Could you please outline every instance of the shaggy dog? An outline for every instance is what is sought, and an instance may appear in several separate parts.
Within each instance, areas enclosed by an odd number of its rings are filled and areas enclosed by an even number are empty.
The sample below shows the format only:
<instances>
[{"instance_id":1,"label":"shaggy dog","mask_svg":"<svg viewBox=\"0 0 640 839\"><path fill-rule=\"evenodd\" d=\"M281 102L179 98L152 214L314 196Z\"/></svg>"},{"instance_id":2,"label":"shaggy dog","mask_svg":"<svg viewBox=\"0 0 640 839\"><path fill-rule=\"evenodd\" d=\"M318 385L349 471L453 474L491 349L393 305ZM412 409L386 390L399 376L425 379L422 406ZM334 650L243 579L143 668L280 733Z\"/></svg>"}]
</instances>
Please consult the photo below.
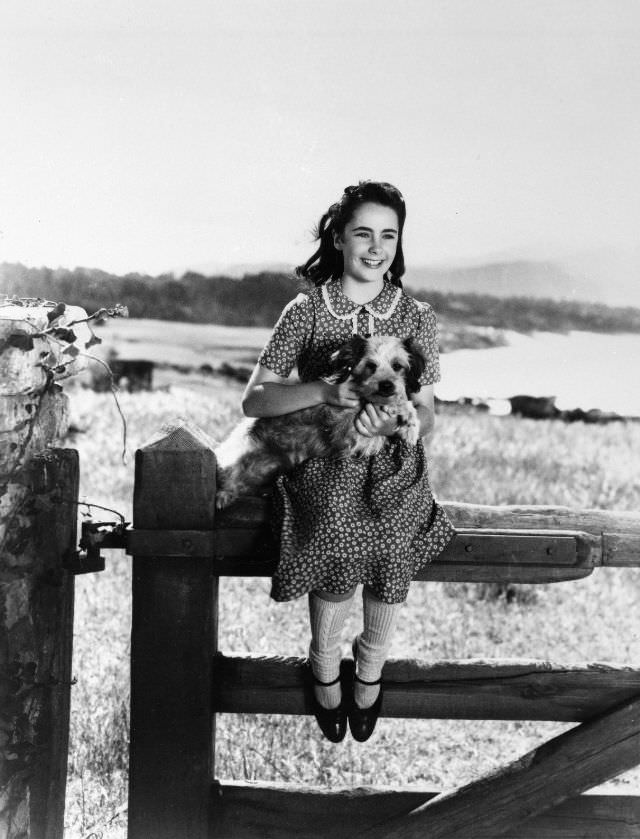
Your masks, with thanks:
<instances>
[{"instance_id":1,"label":"shaggy dog","mask_svg":"<svg viewBox=\"0 0 640 839\"><path fill-rule=\"evenodd\" d=\"M364 436L355 429L354 419L366 403L377 405L397 420L397 428L393 435L415 446L419 438L419 424L416 410L409 397L420 389L419 379L425 367L425 359L422 349L412 338L402 339L390 336L377 336L366 338L355 336L331 356L329 373L324 380L331 383L341 383L351 378L362 401L358 408L342 408L325 403L279 416L244 420L216 450L219 490L216 495L216 506L220 509L227 506L240 495L250 495L269 484L280 473L286 473L307 459L318 457L366 457L377 453L385 444L386 437L378 435L371 437Z\"/></svg>"}]
</instances>

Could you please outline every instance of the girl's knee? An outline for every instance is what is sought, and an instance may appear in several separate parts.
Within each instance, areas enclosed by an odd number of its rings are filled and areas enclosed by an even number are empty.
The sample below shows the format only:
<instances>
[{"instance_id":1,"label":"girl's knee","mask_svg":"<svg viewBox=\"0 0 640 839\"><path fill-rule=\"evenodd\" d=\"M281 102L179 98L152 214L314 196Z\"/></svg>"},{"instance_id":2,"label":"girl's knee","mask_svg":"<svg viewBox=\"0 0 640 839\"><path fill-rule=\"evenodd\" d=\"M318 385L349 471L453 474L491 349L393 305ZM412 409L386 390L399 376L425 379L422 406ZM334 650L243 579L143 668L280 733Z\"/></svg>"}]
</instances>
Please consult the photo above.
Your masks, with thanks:
<instances>
[{"instance_id":1,"label":"girl's knee","mask_svg":"<svg viewBox=\"0 0 640 839\"><path fill-rule=\"evenodd\" d=\"M350 600L354 595L357 587L355 587L344 594L336 594L318 589L313 590L311 593L321 599L331 602L340 602Z\"/></svg>"},{"instance_id":2,"label":"girl's knee","mask_svg":"<svg viewBox=\"0 0 640 839\"><path fill-rule=\"evenodd\" d=\"M366 584L364 584L362 593L363 599L369 599L375 603L381 603L387 605L403 605L406 601L406 599L397 603L388 603L387 601L383 600Z\"/></svg>"}]
</instances>

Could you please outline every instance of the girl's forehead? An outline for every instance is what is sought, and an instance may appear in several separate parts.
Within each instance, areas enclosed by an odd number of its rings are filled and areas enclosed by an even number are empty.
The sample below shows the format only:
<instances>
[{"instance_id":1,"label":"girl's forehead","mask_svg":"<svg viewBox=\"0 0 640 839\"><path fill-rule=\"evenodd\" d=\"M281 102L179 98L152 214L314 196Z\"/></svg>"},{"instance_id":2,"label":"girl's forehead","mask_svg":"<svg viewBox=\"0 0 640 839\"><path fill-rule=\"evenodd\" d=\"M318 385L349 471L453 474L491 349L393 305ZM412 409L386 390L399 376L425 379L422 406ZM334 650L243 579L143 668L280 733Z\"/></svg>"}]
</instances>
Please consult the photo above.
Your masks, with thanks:
<instances>
[{"instance_id":1,"label":"girl's forehead","mask_svg":"<svg viewBox=\"0 0 640 839\"><path fill-rule=\"evenodd\" d=\"M347 226L353 229L359 227L367 227L373 229L388 229L398 231L399 225L397 213L393 208L371 202L367 202L360 205L356 208Z\"/></svg>"}]
</instances>

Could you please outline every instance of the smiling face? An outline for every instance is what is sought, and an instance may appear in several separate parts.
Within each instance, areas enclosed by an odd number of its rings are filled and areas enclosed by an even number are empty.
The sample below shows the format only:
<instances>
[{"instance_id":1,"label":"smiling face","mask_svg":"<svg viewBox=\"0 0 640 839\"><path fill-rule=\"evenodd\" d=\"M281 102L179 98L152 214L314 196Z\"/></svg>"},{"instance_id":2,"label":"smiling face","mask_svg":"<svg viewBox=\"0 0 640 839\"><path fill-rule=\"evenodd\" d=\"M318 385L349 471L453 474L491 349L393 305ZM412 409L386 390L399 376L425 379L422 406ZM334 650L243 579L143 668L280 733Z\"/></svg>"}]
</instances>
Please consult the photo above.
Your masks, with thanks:
<instances>
[{"instance_id":1,"label":"smiling face","mask_svg":"<svg viewBox=\"0 0 640 839\"><path fill-rule=\"evenodd\" d=\"M399 223L396 211L389 207L369 202L361 205L357 208L341 234L334 233L334 246L343 253L344 267L343 280L354 281L358 283L378 283L381 287L385 274L395 258L399 235Z\"/></svg>"}]
</instances>

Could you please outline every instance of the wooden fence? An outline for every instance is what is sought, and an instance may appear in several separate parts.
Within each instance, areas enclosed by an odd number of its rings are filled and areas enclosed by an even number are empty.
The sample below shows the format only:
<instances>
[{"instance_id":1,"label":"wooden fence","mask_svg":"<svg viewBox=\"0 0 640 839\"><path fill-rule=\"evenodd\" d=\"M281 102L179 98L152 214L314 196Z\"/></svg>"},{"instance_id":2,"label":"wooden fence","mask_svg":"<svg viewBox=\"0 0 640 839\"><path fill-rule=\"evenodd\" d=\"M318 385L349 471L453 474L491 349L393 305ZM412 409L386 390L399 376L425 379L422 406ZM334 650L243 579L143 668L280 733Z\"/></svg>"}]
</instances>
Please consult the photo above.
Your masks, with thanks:
<instances>
[{"instance_id":1,"label":"wooden fence","mask_svg":"<svg viewBox=\"0 0 640 839\"><path fill-rule=\"evenodd\" d=\"M137 451L133 527L127 540L133 563L131 739L129 839L178 839L324 837L487 839L500 836L522 839L638 839L640 835L640 797L580 794L640 763L640 668L601 665L559 666L539 661L388 661L384 670L383 717L575 721L576 726L487 777L445 795L433 791L360 789L339 791L218 780L215 769L215 715L226 712L308 714L303 691L303 660L284 656L232 656L220 651L217 644L218 580L223 575L271 575L274 553L262 499L244 499L217 517L214 508L216 465L211 442L198 430L182 424ZM640 566L640 516L542 507L483 507L452 503L446 506L459 532L445 554L419 574L419 580L541 583L584 578L600 567Z\"/></svg>"},{"instance_id":2,"label":"wooden fence","mask_svg":"<svg viewBox=\"0 0 640 839\"><path fill-rule=\"evenodd\" d=\"M223 712L305 714L302 658L228 655L217 645L218 579L224 575L271 575L274 553L263 499L245 499L221 515L214 515L216 464L210 439L184 424L160 436L137 452L133 530L119 537L133 558L131 740L129 832L131 839L188 839L351 836L384 837L563 839L640 838L640 797L580 794L637 764L640 756L640 668L597 665L559 666L537 661L389 661L385 667L384 716L417 718L532 719L578 722L577 726L489 776L446 795L431 791L358 789L338 791L219 780L215 771L215 719ZM76 556L78 461L76 452L52 448L67 427L66 401L54 381L80 362L61 357L45 333L65 324L57 307L5 305L0 310L0 728L0 838L58 839L62 836L69 714L74 572L82 571ZM583 578L599 567L640 566L640 516L539 507L499 508L456 504L446 505L459 533L445 554L419 574L419 580L540 583ZM76 308L69 318L86 314Z\"/></svg>"}]
</instances>

